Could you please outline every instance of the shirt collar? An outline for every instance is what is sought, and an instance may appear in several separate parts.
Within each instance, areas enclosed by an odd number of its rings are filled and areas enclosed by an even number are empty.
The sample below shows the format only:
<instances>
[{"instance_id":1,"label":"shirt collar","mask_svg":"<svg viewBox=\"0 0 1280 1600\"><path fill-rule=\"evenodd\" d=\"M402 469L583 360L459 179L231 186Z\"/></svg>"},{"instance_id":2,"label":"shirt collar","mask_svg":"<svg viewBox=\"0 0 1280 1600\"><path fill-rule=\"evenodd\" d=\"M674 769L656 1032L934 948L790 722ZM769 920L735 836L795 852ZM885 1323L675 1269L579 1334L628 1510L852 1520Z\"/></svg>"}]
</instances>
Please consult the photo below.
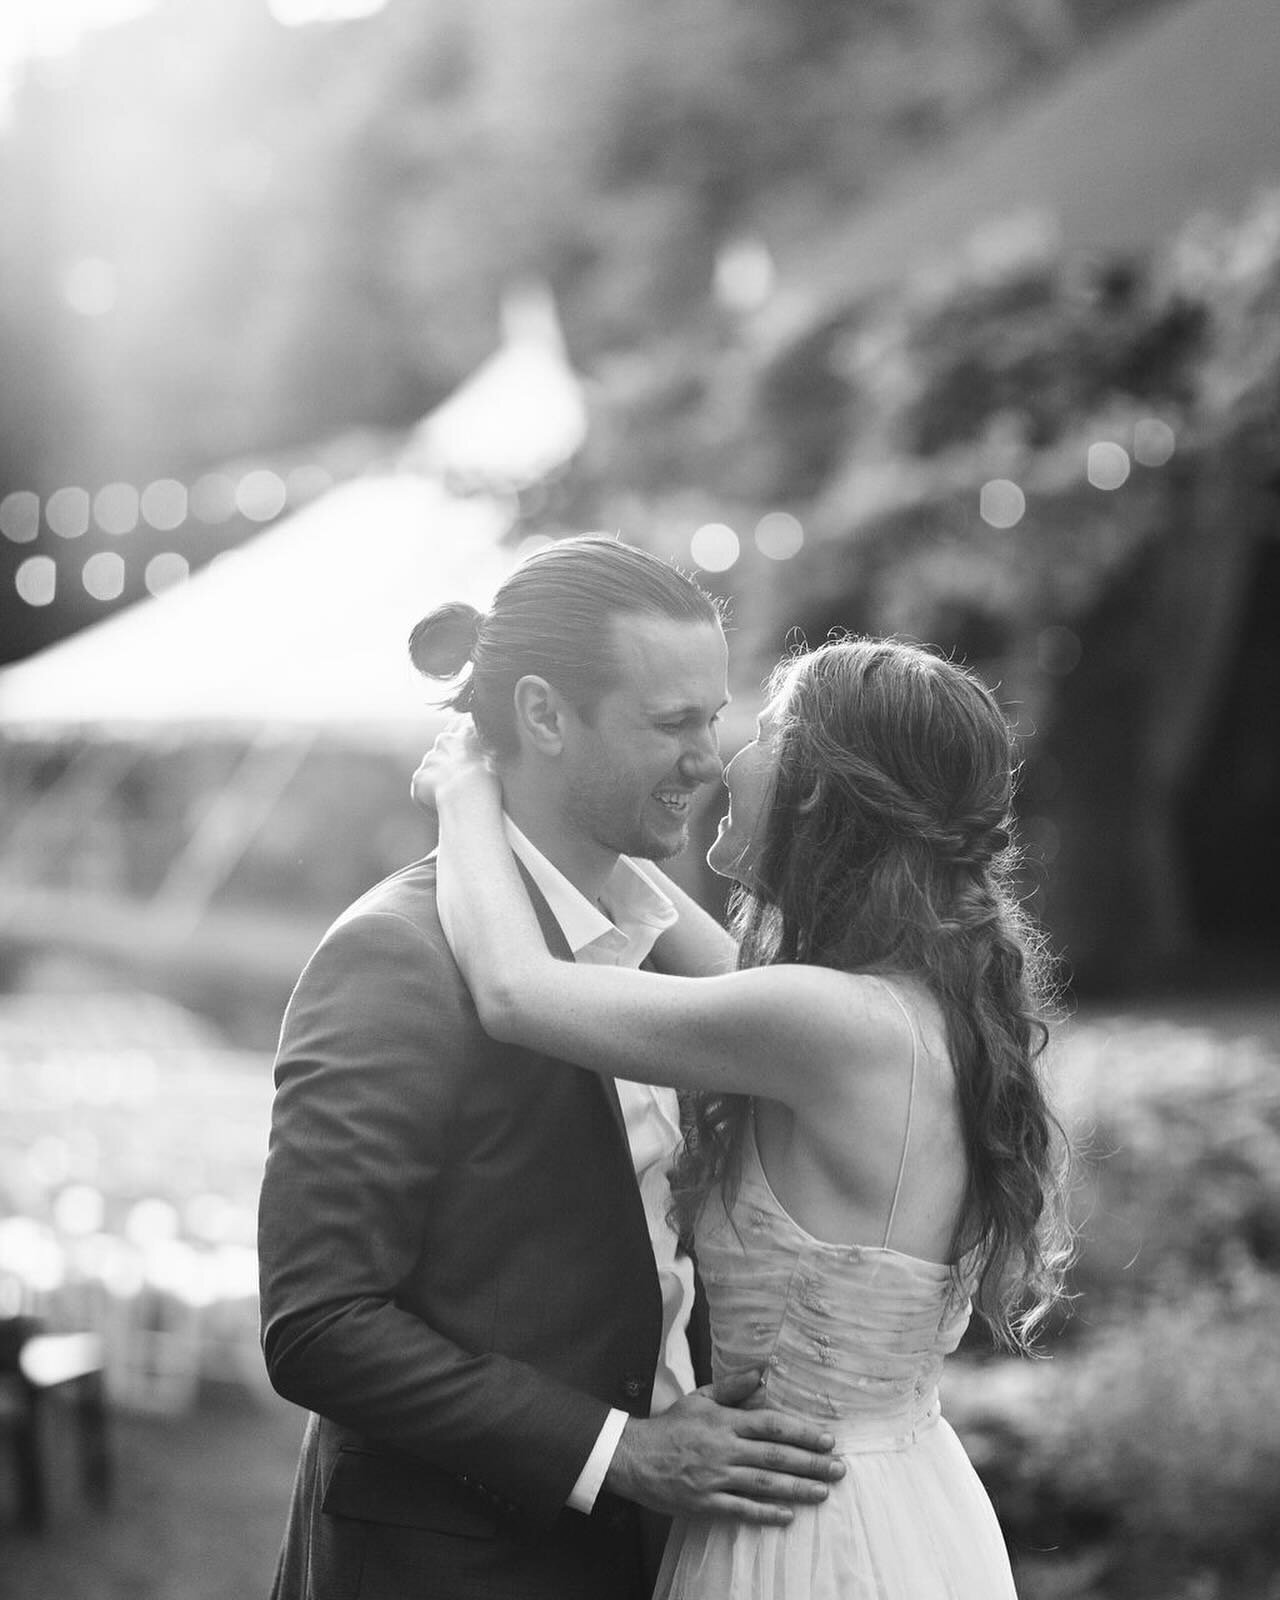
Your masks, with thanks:
<instances>
[{"instance_id":1,"label":"shirt collar","mask_svg":"<svg viewBox=\"0 0 1280 1600\"><path fill-rule=\"evenodd\" d=\"M589 946L602 941L613 947L622 942L644 941L650 950L660 934L679 919L675 905L649 879L630 857L620 856L605 885L600 899L609 912L592 903L534 846L508 816L503 817L508 842L542 894L575 956Z\"/></svg>"}]
</instances>

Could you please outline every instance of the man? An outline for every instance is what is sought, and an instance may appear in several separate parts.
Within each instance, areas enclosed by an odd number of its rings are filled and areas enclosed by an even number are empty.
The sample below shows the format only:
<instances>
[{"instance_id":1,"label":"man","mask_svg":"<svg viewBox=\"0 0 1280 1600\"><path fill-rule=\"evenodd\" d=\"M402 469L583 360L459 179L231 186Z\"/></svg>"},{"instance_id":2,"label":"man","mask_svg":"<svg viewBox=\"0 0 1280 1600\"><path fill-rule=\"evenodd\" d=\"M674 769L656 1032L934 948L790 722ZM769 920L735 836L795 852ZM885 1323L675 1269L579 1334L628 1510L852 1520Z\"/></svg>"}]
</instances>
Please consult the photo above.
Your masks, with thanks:
<instances>
[{"instance_id":1,"label":"man","mask_svg":"<svg viewBox=\"0 0 1280 1600\"><path fill-rule=\"evenodd\" d=\"M666 1221L665 1169L679 1133L671 1092L611 1083L566 1064L495 1043L482 1033L439 926L430 858L384 881L338 919L301 976L284 1019L259 1227L264 1350L275 1388L311 1411L276 1583L278 1600L487 1596L500 1600L642 1600L651 1587L664 1524L654 1513L711 1511L763 1521L786 1521L789 1503L822 1498L829 1439L767 1410L735 1410L697 1393L690 1343L693 1274ZM664 563L612 540L584 537L542 550L507 577L487 617L446 606L414 630L414 660L433 677L471 670L451 703L471 713L502 774L511 839L551 948L565 960L660 961L677 909L627 857L667 858L685 845L694 792L720 775L715 722L727 698L725 641L713 601ZM751 1376L723 1398L745 1399Z\"/></svg>"}]
</instances>

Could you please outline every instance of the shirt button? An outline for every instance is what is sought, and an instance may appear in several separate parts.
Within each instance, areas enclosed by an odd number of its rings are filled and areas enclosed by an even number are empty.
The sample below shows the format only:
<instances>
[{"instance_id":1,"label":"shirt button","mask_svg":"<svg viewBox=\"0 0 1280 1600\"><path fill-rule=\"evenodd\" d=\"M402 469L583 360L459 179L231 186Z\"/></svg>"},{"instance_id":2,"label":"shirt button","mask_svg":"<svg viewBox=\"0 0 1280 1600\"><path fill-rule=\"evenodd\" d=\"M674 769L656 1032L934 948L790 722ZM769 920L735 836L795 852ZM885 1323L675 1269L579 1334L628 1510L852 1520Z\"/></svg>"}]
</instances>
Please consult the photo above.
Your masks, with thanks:
<instances>
[{"instance_id":1,"label":"shirt button","mask_svg":"<svg viewBox=\"0 0 1280 1600\"><path fill-rule=\"evenodd\" d=\"M637 1399L644 1390L644 1383L642 1379L634 1375L628 1375L622 1381L621 1388L625 1396L630 1399Z\"/></svg>"}]
</instances>

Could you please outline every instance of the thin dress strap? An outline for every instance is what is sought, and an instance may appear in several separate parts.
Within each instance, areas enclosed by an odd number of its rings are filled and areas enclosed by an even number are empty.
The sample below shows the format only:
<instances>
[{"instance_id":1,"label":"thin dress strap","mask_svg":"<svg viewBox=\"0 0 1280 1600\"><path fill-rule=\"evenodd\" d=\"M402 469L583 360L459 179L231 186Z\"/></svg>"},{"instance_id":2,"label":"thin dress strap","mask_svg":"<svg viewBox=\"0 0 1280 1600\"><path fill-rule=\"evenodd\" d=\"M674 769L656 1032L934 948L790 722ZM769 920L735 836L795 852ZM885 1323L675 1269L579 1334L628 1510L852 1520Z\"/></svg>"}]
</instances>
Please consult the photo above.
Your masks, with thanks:
<instances>
[{"instance_id":1,"label":"thin dress strap","mask_svg":"<svg viewBox=\"0 0 1280 1600\"><path fill-rule=\"evenodd\" d=\"M910 1140L917 1071L918 1048L916 1031L906 1006L891 986L882 979L878 979L881 985L892 998L906 1021L911 1040L912 1050L909 1092L905 1134L896 1182L886 1227L882 1248L887 1249L899 1201L905 1170Z\"/></svg>"}]
</instances>

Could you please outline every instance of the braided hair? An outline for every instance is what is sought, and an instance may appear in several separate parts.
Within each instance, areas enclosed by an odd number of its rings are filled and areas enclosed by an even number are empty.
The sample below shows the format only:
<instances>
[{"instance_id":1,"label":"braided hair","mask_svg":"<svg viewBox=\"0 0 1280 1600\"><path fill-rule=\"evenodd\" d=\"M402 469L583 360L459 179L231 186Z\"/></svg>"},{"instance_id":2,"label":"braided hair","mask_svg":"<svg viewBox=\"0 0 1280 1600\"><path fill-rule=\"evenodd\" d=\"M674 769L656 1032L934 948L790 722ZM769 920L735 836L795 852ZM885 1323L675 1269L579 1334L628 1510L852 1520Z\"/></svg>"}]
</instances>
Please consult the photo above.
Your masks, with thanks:
<instances>
[{"instance_id":1,"label":"braided hair","mask_svg":"<svg viewBox=\"0 0 1280 1600\"><path fill-rule=\"evenodd\" d=\"M776 713L777 768L770 805L760 824L749 887L737 886L730 906L744 967L783 962L808 963L850 972L909 975L923 982L941 1006L956 1078L969 1175L968 1190L952 1243L952 1261L976 1262L975 1307L1000 1342L1022 1350L1060 1292L1069 1251L1063 1192L1064 1140L1034 1067L1046 1041L1043 952L1013 893L1012 801L1015 765L1011 731L991 692L974 674L923 647L894 640L841 638L778 665L768 687ZM691 1132L672 1172L673 1219L686 1236L714 1188L731 1197L738 1183L748 1101L734 1094L696 1098Z\"/></svg>"}]
</instances>

